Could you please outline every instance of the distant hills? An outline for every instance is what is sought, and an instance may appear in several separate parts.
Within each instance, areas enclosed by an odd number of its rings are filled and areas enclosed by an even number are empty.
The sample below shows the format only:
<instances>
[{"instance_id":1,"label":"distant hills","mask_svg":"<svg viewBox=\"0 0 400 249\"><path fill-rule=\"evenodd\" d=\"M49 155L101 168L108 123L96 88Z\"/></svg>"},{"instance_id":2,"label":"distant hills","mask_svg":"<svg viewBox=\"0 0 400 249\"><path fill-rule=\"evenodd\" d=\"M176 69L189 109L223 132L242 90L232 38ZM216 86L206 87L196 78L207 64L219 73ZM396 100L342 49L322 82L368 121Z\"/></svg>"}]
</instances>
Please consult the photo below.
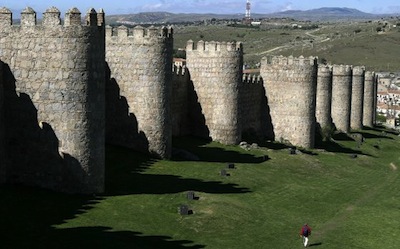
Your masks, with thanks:
<instances>
[{"instance_id":1,"label":"distant hills","mask_svg":"<svg viewBox=\"0 0 400 249\"><path fill-rule=\"evenodd\" d=\"M281 12L265 14L260 14L256 13L252 14L252 19L279 18L290 18L305 21L337 21L371 19L383 17L388 15L377 15L363 12L356 9L349 8L329 7L315 9L302 11L300 10L293 10ZM107 17L109 23L141 24L148 23L146 24L157 23L171 23L194 22L215 19L242 19L245 14L214 14L180 13L158 12L141 12L143 13L118 15L111 15Z\"/></svg>"}]
</instances>

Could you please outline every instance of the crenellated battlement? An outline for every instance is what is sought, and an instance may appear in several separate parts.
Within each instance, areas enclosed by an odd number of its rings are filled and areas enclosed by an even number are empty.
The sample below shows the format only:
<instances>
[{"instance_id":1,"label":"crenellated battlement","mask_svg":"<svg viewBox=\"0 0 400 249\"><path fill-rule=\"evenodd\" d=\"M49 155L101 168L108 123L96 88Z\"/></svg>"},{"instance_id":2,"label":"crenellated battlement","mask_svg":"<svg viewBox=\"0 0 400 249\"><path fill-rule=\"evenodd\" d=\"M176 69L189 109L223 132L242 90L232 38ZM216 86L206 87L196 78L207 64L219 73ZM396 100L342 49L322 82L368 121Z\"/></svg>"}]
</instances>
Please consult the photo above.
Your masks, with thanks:
<instances>
[{"instance_id":1,"label":"crenellated battlement","mask_svg":"<svg viewBox=\"0 0 400 249\"><path fill-rule=\"evenodd\" d=\"M365 71L365 78L371 78L375 77L375 72L373 71Z\"/></svg>"},{"instance_id":2,"label":"crenellated battlement","mask_svg":"<svg viewBox=\"0 0 400 249\"><path fill-rule=\"evenodd\" d=\"M173 69L173 74L179 76L183 76L187 75L188 72L186 66L173 66L172 71Z\"/></svg>"},{"instance_id":3,"label":"crenellated battlement","mask_svg":"<svg viewBox=\"0 0 400 249\"><path fill-rule=\"evenodd\" d=\"M116 39L119 41L125 41L137 43L142 43L146 41L152 41L156 40L157 41L161 40L162 41L166 40L173 41L173 27L163 27L159 28L152 26L145 28L141 26L137 26L133 28L129 28L123 25L116 27L106 26L106 37L109 41L111 39Z\"/></svg>"},{"instance_id":4,"label":"crenellated battlement","mask_svg":"<svg viewBox=\"0 0 400 249\"><path fill-rule=\"evenodd\" d=\"M333 65L332 71L334 76L348 76L352 75L353 66L351 65L344 65L340 64L342 65Z\"/></svg>"},{"instance_id":5,"label":"crenellated battlement","mask_svg":"<svg viewBox=\"0 0 400 249\"><path fill-rule=\"evenodd\" d=\"M330 65L322 64L318 64L318 74L324 75L327 74L332 74L332 66Z\"/></svg>"},{"instance_id":6,"label":"crenellated battlement","mask_svg":"<svg viewBox=\"0 0 400 249\"><path fill-rule=\"evenodd\" d=\"M202 52L200 51L219 52L235 52L237 51L242 52L243 50L243 44L240 42L223 42L209 41L205 41L201 40L197 42L196 47L195 45L193 41L194 40L191 40L187 41L186 51L197 51Z\"/></svg>"},{"instance_id":7,"label":"crenellated battlement","mask_svg":"<svg viewBox=\"0 0 400 249\"><path fill-rule=\"evenodd\" d=\"M297 57L289 56L290 57L285 57L281 55L282 56L272 56L264 57L263 60L266 64L279 65L293 65L304 66L317 65L317 57L310 56L309 58L301 56Z\"/></svg>"},{"instance_id":8,"label":"crenellated battlement","mask_svg":"<svg viewBox=\"0 0 400 249\"><path fill-rule=\"evenodd\" d=\"M352 70L353 74L353 76L363 76L365 73L365 66L354 66Z\"/></svg>"},{"instance_id":9,"label":"crenellated battlement","mask_svg":"<svg viewBox=\"0 0 400 249\"><path fill-rule=\"evenodd\" d=\"M21 21L20 25L14 25L21 28L41 26L46 27L61 26L61 14L59 10L55 7L51 7L43 13L43 20L42 25L37 25L37 14L34 9L30 7L26 7L21 13ZM75 7L67 11L65 15L64 22L64 27L73 26L104 26L104 11L101 9L98 14L93 8L88 10L85 17L86 23L82 25L81 12ZM0 10L0 27L5 28L9 27L14 26L12 18L13 13L8 9L3 6Z\"/></svg>"},{"instance_id":10,"label":"crenellated battlement","mask_svg":"<svg viewBox=\"0 0 400 249\"><path fill-rule=\"evenodd\" d=\"M263 80L261 76L260 75L244 74L243 73L242 82L244 84L258 84L262 85L263 84Z\"/></svg>"}]
</instances>

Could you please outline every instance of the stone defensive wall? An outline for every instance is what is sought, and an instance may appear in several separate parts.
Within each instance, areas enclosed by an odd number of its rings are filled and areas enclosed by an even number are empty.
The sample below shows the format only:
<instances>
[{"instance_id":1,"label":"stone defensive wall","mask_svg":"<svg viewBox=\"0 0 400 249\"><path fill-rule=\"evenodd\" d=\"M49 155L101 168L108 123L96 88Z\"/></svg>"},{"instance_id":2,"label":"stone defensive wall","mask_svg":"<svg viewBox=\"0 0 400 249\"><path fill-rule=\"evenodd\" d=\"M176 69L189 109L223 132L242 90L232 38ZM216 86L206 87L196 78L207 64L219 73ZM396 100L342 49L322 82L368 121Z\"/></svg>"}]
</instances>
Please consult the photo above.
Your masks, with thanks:
<instances>
[{"instance_id":1,"label":"stone defensive wall","mask_svg":"<svg viewBox=\"0 0 400 249\"><path fill-rule=\"evenodd\" d=\"M187 41L186 54L186 62L198 101L205 119L205 128L199 131L195 131L195 133L205 137L209 137L213 140L226 144L238 144L241 139L241 127L239 99L239 85L242 80L243 52L242 44L238 42L237 43L225 42L210 42L198 41L196 49L193 41Z\"/></svg>"},{"instance_id":2,"label":"stone defensive wall","mask_svg":"<svg viewBox=\"0 0 400 249\"><path fill-rule=\"evenodd\" d=\"M317 87L316 106L316 119L321 129L328 129L332 126L331 109L332 101L331 103L332 97L332 66L328 65L318 65Z\"/></svg>"},{"instance_id":3,"label":"stone defensive wall","mask_svg":"<svg viewBox=\"0 0 400 249\"><path fill-rule=\"evenodd\" d=\"M264 138L268 136L268 110L266 100L263 80L260 75L256 75L244 74L242 82L239 86L240 98L240 102L242 122L242 133L244 137L249 136L255 136Z\"/></svg>"},{"instance_id":4,"label":"stone defensive wall","mask_svg":"<svg viewBox=\"0 0 400 249\"><path fill-rule=\"evenodd\" d=\"M140 26L130 29L124 26L116 28L106 27L106 59L110 73L110 83L112 88L119 88L119 97L112 98L106 97L111 101L107 101L107 121L111 121L107 125L107 142L124 146L146 152L162 158L170 158L172 142L170 103L172 91L172 62L173 40L173 29L164 27L160 29L154 27L144 28ZM118 99L126 103L124 108L123 104ZM115 118L115 110L119 115Z\"/></svg>"},{"instance_id":5,"label":"stone defensive wall","mask_svg":"<svg viewBox=\"0 0 400 249\"><path fill-rule=\"evenodd\" d=\"M171 102L172 108L172 136L180 136L191 135L192 130L191 127L193 124L192 119L189 119L189 115L192 115L195 108L193 108L193 101L191 101L193 94L193 87L190 81L190 76L186 67L182 66L178 67L174 66L173 68L172 93L172 98Z\"/></svg>"},{"instance_id":6,"label":"stone defensive wall","mask_svg":"<svg viewBox=\"0 0 400 249\"><path fill-rule=\"evenodd\" d=\"M348 65L333 65L332 74L332 105L331 110L332 120L337 130L347 133L350 131L350 120L351 106L352 84L352 66Z\"/></svg>"},{"instance_id":7,"label":"stone defensive wall","mask_svg":"<svg viewBox=\"0 0 400 249\"><path fill-rule=\"evenodd\" d=\"M13 182L20 182L68 192L91 193L104 191L104 110L105 46L104 37L104 12L97 13L93 8L86 13L86 23L82 26L80 10L73 8L67 12L62 25L59 10L53 7L48 9L43 15L42 25L37 25L36 12L28 7L21 12L21 25L14 25L12 21L12 12L5 8L0 8L0 60L4 62L3 74L4 88L4 108L6 124L5 129L5 137L7 161L6 174L8 179Z\"/></svg>"},{"instance_id":8,"label":"stone defensive wall","mask_svg":"<svg viewBox=\"0 0 400 249\"><path fill-rule=\"evenodd\" d=\"M187 41L185 67L172 67L173 29L169 27L104 27L105 13L90 8L82 22L82 13L76 8L69 9L62 21L60 11L54 7L49 8L43 15L42 23L38 26L35 11L28 7L21 12L21 25L14 25L10 9L0 8L0 183L22 183L70 193L99 193L104 191L105 155L105 142L148 153L160 158L171 158L172 136L196 135L226 144L239 144L247 135L262 139L266 138L306 148L314 147L316 121L323 128L334 124L338 130L345 132L364 126L373 126L375 118L377 79L373 72L365 71L365 67L354 67L346 65L318 66L316 57L291 57L275 56L262 59L260 76L243 75L243 48L241 42Z\"/></svg>"},{"instance_id":9,"label":"stone defensive wall","mask_svg":"<svg viewBox=\"0 0 400 249\"><path fill-rule=\"evenodd\" d=\"M363 127L363 119L364 91L365 71L365 67L363 66L354 66L352 71L352 88L351 105L351 109L350 128L356 130L362 129Z\"/></svg>"},{"instance_id":10,"label":"stone defensive wall","mask_svg":"<svg viewBox=\"0 0 400 249\"><path fill-rule=\"evenodd\" d=\"M309 148L314 147L315 127L315 112L316 100L317 78L317 61L315 57L303 58L305 57L291 57L276 56L274 57L266 57L262 59L261 66L261 73L264 83L267 101L270 111L274 136L275 141L288 141L294 145Z\"/></svg>"},{"instance_id":11,"label":"stone defensive wall","mask_svg":"<svg viewBox=\"0 0 400 249\"><path fill-rule=\"evenodd\" d=\"M365 74L363 101L363 125L369 127L373 127L374 125L374 114L376 111L376 105L375 107L376 101L376 84L377 86L375 73L370 71L366 71Z\"/></svg>"}]
</instances>

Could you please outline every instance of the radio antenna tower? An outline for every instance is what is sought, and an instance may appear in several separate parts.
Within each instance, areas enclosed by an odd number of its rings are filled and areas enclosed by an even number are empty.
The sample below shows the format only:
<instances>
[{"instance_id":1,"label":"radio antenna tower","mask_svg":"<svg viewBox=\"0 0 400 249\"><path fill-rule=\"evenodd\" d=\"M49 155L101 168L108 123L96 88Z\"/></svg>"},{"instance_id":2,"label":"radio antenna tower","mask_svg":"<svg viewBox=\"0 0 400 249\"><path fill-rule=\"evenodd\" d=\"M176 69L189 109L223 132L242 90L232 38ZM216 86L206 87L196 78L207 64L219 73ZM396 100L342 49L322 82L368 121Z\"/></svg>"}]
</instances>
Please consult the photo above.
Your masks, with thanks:
<instances>
[{"instance_id":1,"label":"radio antenna tower","mask_svg":"<svg viewBox=\"0 0 400 249\"><path fill-rule=\"evenodd\" d=\"M247 0L246 7L245 19L250 20L251 18L251 11L250 13L251 9L251 5L250 0Z\"/></svg>"}]
</instances>

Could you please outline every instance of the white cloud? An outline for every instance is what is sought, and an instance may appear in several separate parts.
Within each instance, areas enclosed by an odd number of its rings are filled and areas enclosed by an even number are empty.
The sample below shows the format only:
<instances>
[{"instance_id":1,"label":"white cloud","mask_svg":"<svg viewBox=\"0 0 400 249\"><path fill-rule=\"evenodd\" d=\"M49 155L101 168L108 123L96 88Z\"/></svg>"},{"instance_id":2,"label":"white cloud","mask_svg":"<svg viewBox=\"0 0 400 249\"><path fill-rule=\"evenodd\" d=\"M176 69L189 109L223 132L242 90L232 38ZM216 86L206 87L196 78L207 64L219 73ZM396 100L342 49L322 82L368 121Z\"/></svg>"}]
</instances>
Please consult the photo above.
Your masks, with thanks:
<instances>
[{"instance_id":1,"label":"white cloud","mask_svg":"<svg viewBox=\"0 0 400 249\"><path fill-rule=\"evenodd\" d=\"M289 2L285 3L283 7L282 6L281 11L286 11L294 9L293 8L293 3L292 2Z\"/></svg>"}]
</instances>

